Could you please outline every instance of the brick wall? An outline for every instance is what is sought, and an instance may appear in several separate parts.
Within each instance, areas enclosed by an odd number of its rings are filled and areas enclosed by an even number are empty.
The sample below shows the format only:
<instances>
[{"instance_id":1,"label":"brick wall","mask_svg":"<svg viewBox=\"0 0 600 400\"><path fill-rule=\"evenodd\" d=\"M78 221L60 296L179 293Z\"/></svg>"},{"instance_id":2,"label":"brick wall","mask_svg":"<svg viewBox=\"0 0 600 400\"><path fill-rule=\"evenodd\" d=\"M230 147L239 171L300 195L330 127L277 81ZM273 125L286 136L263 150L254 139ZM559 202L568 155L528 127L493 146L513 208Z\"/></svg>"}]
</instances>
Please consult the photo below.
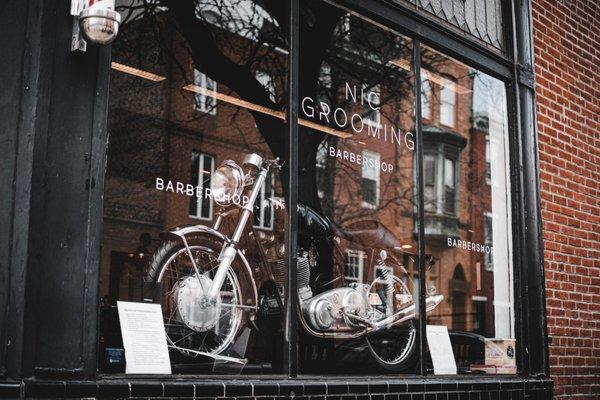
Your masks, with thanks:
<instances>
[{"instance_id":1,"label":"brick wall","mask_svg":"<svg viewBox=\"0 0 600 400\"><path fill-rule=\"evenodd\" d=\"M544 229L548 324L551 339L550 348L551 373L555 383L555 399L600 399L600 24L600 3L593 0L533 0L533 9L536 70L541 189Z\"/></svg>"}]
</instances>

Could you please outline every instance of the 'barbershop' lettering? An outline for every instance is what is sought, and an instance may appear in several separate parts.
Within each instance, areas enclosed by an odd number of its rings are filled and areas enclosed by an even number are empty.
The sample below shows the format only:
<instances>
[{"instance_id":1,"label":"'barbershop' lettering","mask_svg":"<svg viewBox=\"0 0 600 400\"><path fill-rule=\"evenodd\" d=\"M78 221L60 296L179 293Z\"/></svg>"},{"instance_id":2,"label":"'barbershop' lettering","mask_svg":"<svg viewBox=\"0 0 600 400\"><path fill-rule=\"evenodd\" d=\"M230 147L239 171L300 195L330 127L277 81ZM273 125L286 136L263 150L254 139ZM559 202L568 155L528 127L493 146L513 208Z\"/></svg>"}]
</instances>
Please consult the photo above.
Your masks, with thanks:
<instances>
[{"instance_id":1,"label":"'barbershop' lettering","mask_svg":"<svg viewBox=\"0 0 600 400\"><path fill-rule=\"evenodd\" d=\"M447 246L475 252L490 254L491 252L493 255L493 246L486 245L458 239L455 239L448 236L447 241Z\"/></svg>"},{"instance_id":2,"label":"'barbershop' lettering","mask_svg":"<svg viewBox=\"0 0 600 400\"><path fill-rule=\"evenodd\" d=\"M389 163L383 162L373 158L367 157L361 154L357 154L346 150L337 149L330 145L328 150L329 156L339 158L337 159L348 161L360 165L366 166L370 168L379 169L383 172L387 173L392 172L394 165Z\"/></svg>"},{"instance_id":3,"label":"'barbershop' lettering","mask_svg":"<svg viewBox=\"0 0 600 400\"><path fill-rule=\"evenodd\" d=\"M204 188L201 186L197 186L176 181L166 180L157 177L155 181L155 189L161 191L174 193L191 197L210 199L214 197L210 188ZM222 201L231 202L237 205L244 205L248 203L249 199L246 195L242 196L235 194L230 198L225 194L223 198L219 198L216 200Z\"/></svg>"}]
</instances>

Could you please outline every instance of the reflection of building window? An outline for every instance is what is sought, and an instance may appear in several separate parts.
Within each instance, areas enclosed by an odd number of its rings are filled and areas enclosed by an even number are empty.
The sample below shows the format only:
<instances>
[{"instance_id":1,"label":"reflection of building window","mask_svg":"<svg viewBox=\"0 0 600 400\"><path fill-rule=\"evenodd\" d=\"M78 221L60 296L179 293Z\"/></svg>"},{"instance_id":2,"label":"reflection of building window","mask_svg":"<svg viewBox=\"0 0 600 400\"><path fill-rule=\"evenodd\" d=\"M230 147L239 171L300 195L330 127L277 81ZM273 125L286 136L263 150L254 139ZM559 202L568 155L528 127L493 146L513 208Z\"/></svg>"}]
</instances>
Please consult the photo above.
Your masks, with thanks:
<instances>
[{"instance_id":1,"label":"reflection of building window","mask_svg":"<svg viewBox=\"0 0 600 400\"><path fill-rule=\"evenodd\" d=\"M374 86L370 88L366 86L363 86L362 95L362 100L363 110L362 114L364 123L374 126L379 126L381 118L380 111L380 93L379 86Z\"/></svg>"},{"instance_id":2,"label":"reflection of building window","mask_svg":"<svg viewBox=\"0 0 600 400\"><path fill-rule=\"evenodd\" d=\"M491 182L491 161L490 144L490 140L489 135L486 135L485 148L485 174L486 182L489 186Z\"/></svg>"},{"instance_id":3,"label":"reflection of building window","mask_svg":"<svg viewBox=\"0 0 600 400\"><path fill-rule=\"evenodd\" d=\"M493 247L493 218L491 213L484 213L484 237L485 245L491 248ZM485 252L484 261L484 265L486 270L491 271L493 270L493 254L490 250L490 252Z\"/></svg>"},{"instance_id":4,"label":"reflection of building window","mask_svg":"<svg viewBox=\"0 0 600 400\"><path fill-rule=\"evenodd\" d=\"M346 267L345 280L351 282L355 282L362 283L363 279L364 261L366 255L364 251L359 250L355 250L349 249L346 253Z\"/></svg>"},{"instance_id":5,"label":"reflection of building window","mask_svg":"<svg viewBox=\"0 0 600 400\"><path fill-rule=\"evenodd\" d=\"M332 95L331 91L332 87L332 78L331 67L327 62L323 62L320 69L319 74L318 80L317 95L318 100L330 104L332 101Z\"/></svg>"},{"instance_id":6,"label":"reflection of building window","mask_svg":"<svg viewBox=\"0 0 600 400\"><path fill-rule=\"evenodd\" d=\"M431 105L432 95L432 90L431 83L428 79L424 79L421 84L421 106L422 118L432 120L432 109Z\"/></svg>"},{"instance_id":7,"label":"reflection of building window","mask_svg":"<svg viewBox=\"0 0 600 400\"><path fill-rule=\"evenodd\" d=\"M321 199L325 197L325 176L327 168L328 146L327 140L323 140L320 144L317 150L317 153L315 158L316 166L317 181L318 183L317 188L317 193L319 198Z\"/></svg>"},{"instance_id":8,"label":"reflection of building window","mask_svg":"<svg viewBox=\"0 0 600 400\"><path fill-rule=\"evenodd\" d=\"M455 104L456 100L455 87L455 83L448 80L444 80L444 84L440 88L440 123L446 126L453 127L455 126Z\"/></svg>"},{"instance_id":9,"label":"reflection of building window","mask_svg":"<svg viewBox=\"0 0 600 400\"><path fill-rule=\"evenodd\" d=\"M342 37L345 41L350 41L351 21L351 14L347 13L339 19L339 21L334 31L334 36Z\"/></svg>"},{"instance_id":10,"label":"reflection of building window","mask_svg":"<svg viewBox=\"0 0 600 400\"><path fill-rule=\"evenodd\" d=\"M259 194L254 205L253 226L262 229L273 229L274 213L274 209L272 201L275 195L274 190L274 186L275 176L272 174L267 176L262 186Z\"/></svg>"},{"instance_id":11,"label":"reflection of building window","mask_svg":"<svg viewBox=\"0 0 600 400\"><path fill-rule=\"evenodd\" d=\"M444 214L453 216L457 214L457 206L458 198L457 194L458 182L457 160L448 156L443 154L444 146L440 146L437 152L429 152L424 154L424 202L425 210L429 212L434 212L438 214Z\"/></svg>"},{"instance_id":12,"label":"reflection of building window","mask_svg":"<svg viewBox=\"0 0 600 400\"><path fill-rule=\"evenodd\" d=\"M473 332L480 334L485 334L486 324L486 306L487 298L484 296L472 296L474 313L473 322Z\"/></svg>"},{"instance_id":13,"label":"reflection of building window","mask_svg":"<svg viewBox=\"0 0 600 400\"><path fill-rule=\"evenodd\" d=\"M191 181L191 185L202 187L202 195L198 197L194 196L190 198L190 210L189 215L193 218L205 220L212 220L212 215L213 207L211 199L204 196L205 191L210 188L211 175L214 169L214 159L212 156L194 151L192 154Z\"/></svg>"},{"instance_id":14,"label":"reflection of building window","mask_svg":"<svg viewBox=\"0 0 600 400\"><path fill-rule=\"evenodd\" d=\"M376 207L379 203L379 179L380 169L377 167L380 163L380 154L364 150L362 154L363 158L372 159L374 167L370 167L367 162L362 164L362 180L361 184L362 202L363 207L367 207L371 208Z\"/></svg>"},{"instance_id":15,"label":"reflection of building window","mask_svg":"<svg viewBox=\"0 0 600 400\"><path fill-rule=\"evenodd\" d=\"M437 208L437 198L435 190L436 176L436 171L435 167L436 161L436 156L432 154L425 154L424 157L424 205L426 211L435 212Z\"/></svg>"},{"instance_id":16,"label":"reflection of building window","mask_svg":"<svg viewBox=\"0 0 600 400\"><path fill-rule=\"evenodd\" d=\"M276 101L276 93L275 84L272 76L266 72L260 71L256 71L255 76L257 80L264 88L267 92L271 101L274 102Z\"/></svg>"},{"instance_id":17,"label":"reflection of building window","mask_svg":"<svg viewBox=\"0 0 600 400\"><path fill-rule=\"evenodd\" d=\"M216 115L216 92L217 86L216 82L205 74L197 70L194 70L194 84L205 91L207 93L194 93L194 110L212 115Z\"/></svg>"},{"instance_id":18,"label":"reflection of building window","mask_svg":"<svg viewBox=\"0 0 600 400\"><path fill-rule=\"evenodd\" d=\"M316 167L321 169L325 169L326 167L326 163L328 155L328 145L327 140L323 140L319 145L316 156Z\"/></svg>"},{"instance_id":19,"label":"reflection of building window","mask_svg":"<svg viewBox=\"0 0 600 400\"><path fill-rule=\"evenodd\" d=\"M454 215L456 211L456 162L448 157L445 157L444 162L444 191L443 195L444 203L444 213Z\"/></svg>"}]
</instances>

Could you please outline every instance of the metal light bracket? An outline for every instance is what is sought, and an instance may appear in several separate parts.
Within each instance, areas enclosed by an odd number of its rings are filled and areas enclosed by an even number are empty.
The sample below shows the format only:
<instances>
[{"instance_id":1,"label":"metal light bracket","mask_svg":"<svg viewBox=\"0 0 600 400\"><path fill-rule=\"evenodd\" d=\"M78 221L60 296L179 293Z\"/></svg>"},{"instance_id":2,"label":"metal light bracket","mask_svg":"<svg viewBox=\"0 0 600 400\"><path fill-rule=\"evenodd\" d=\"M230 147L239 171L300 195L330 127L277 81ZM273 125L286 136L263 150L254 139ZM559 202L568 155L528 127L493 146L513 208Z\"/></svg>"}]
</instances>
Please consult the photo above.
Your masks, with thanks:
<instances>
[{"instance_id":1,"label":"metal light bracket","mask_svg":"<svg viewBox=\"0 0 600 400\"><path fill-rule=\"evenodd\" d=\"M87 43L84 39L81 33L79 22L79 16L82 11L89 6L88 0L71 0L71 4L70 13L73 18L73 26L71 42L71 51L74 52L78 51L85 52L87 49Z\"/></svg>"}]
</instances>

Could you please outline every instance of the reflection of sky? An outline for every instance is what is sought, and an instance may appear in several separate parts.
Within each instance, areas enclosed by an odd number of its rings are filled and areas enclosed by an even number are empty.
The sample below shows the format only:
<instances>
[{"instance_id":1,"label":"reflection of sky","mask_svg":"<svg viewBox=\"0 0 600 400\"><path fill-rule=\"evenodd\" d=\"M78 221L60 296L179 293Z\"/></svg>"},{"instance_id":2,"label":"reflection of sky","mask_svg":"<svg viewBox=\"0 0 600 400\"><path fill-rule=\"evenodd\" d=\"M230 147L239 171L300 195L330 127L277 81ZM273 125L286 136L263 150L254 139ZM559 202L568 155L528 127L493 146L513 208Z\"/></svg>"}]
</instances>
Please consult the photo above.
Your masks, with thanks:
<instances>
[{"instance_id":1,"label":"reflection of sky","mask_svg":"<svg viewBox=\"0 0 600 400\"><path fill-rule=\"evenodd\" d=\"M502 120L503 115L502 114L505 108L505 88L502 82L483 73L472 70L471 72L475 74L473 85L473 113L487 115L493 119L498 120Z\"/></svg>"},{"instance_id":2,"label":"reflection of sky","mask_svg":"<svg viewBox=\"0 0 600 400\"><path fill-rule=\"evenodd\" d=\"M205 19L214 24L222 27L241 36L256 39L258 35L258 31L267 23L278 27L277 22L273 19L265 9L252 0L199 0L196 5L197 8Z\"/></svg>"}]
</instances>

